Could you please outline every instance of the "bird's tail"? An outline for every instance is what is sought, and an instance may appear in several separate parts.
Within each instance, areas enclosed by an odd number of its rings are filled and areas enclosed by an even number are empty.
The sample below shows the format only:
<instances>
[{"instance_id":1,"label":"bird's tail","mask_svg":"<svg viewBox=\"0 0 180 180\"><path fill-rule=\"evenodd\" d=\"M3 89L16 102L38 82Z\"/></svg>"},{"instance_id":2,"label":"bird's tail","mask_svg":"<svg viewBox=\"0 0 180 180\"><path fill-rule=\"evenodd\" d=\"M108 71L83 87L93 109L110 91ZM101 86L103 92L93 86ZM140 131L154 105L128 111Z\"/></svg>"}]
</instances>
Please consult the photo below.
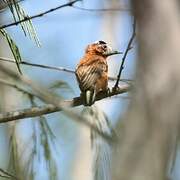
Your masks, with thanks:
<instances>
[{"instance_id":1,"label":"bird's tail","mask_svg":"<svg viewBox=\"0 0 180 180\"><path fill-rule=\"evenodd\" d=\"M90 105L94 104L95 100L95 96L96 96L95 90L87 90L85 93L85 97L84 102L85 100L84 105L87 106L92 106Z\"/></svg>"},{"instance_id":2,"label":"bird's tail","mask_svg":"<svg viewBox=\"0 0 180 180\"><path fill-rule=\"evenodd\" d=\"M91 128L90 131L91 144L92 152L92 168L93 180L110 180L111 175L110 170L111 172L111 154L112 148L111 150L111 145L102 138L95 130ZM107 134L111 136L113 133L112 128L108 119L104 112L96 106L94 104L93 106L84 108L83 112L83 116L85 116L88 121L89 121L102 132Z\"/></svg>"}]
</instances>

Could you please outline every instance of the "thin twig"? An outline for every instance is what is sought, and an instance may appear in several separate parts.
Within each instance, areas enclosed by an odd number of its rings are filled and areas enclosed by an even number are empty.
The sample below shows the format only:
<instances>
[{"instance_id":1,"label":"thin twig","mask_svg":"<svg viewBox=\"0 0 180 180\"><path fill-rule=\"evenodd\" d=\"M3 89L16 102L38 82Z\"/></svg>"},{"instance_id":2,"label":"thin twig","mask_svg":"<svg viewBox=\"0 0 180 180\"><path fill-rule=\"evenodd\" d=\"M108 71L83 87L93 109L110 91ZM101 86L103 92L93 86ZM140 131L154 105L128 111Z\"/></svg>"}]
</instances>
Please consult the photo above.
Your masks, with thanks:
<instances>
[{"instance_id":1,"label":"thin twig","mask_svg":"<svg viewBox=\"0 0 180 180\"><path fill-rule=\"evenodd\" d=\"M51 66L42 64L30 63L26 61L22 61L18 63L20 64L29 66L42 68L44 69L48 69L52 70L61 71L73 74L76 72L71 69L58 66ZM16 63L14 59L4 57L0 57L0 61L11 63L15 64ZM134 80L131 79L120 79L120 81L125 82L129 82ZM117 77L110 77L109 75L108 79L112 81L116 81L117 79Z\"/></svg>"},{"instance_id":2,"label":"thin twig","mask_svg":"<svg viewBox=\"0 0 180 180\"><path fill-rule=\"evenodd\" d=\"M114 89L118 88L119 83L122 72L124 68L124 64L128 53L132 48L131 47L133 41L136 34L136 21L134 17L133 28L132 34L126 49L124 53L124 56L123 56L121 64L117 78L114 88Z\"/></svg>"},{"instance_id":3,"label":"thin twig","mask_svg":"<svg viewBox=\"0 0 180 180\"><path fill-rule=\"evenodd\" d=\"M30 63L26 61L22 61L18 63L20 64L29 66L42 68L44 69L48 69L52 70L61 71L74 74L75 72L75 71L71 69L58 66L59 67L55 66L44 65L42 64ZM16 63L14 59L2 57L0 57L0 61L5 62L11 63L15 64ZM108 77L109 80L113 81L117 80L117 77ZM122 79L119 81L125 82L132 81L131 79Z\"/></svg>"},{"instance_id":4,"label":"thin twig","mask_svg":"<svg viewBox=\"0 0 180 180\"><path fill-rule=\"evenodd\" d=\"M100 12L115 11L131 11L131 9L126 7L112 8L105 8L97 9L85 8L73 5L72 6L73 8L85 11L94 12Z\"/></svg>"},{"instance_id":5,"label":"thin twig","mask_svg":"<svg viewBox=\"0 0 180 180\"><path fill-rule=\"evenodd\" d=\"M31 20L36 18L41 17L47 14L62 8L70 6L68 7L70 7L75 3L79 1L82 1L80 0L75 0L70 2L69 2L58 6L54 8L48 10L37 14L32 16L26 17L23 19L22 20L7 24L0 26L0 29L2 29L12 26L17 25L23 22Z\"/></svg>"},{"instance_id":6,"label":"thin twig","mask_svg":"<svg viewBox=\"0 0 180 180\"><path fill-rule=\"evenodd\" d=\"M70 73L76 73L72 70L67 68L61 67L52 66L40 64L32 63L30 63L26 61L22 61L18 63L20 64L30 66L42 68L53 70L62 71ZM8 62L11 63L15 63L15 60L10 58L0 57L0 61Z\"/></svg>"}]
</instances>

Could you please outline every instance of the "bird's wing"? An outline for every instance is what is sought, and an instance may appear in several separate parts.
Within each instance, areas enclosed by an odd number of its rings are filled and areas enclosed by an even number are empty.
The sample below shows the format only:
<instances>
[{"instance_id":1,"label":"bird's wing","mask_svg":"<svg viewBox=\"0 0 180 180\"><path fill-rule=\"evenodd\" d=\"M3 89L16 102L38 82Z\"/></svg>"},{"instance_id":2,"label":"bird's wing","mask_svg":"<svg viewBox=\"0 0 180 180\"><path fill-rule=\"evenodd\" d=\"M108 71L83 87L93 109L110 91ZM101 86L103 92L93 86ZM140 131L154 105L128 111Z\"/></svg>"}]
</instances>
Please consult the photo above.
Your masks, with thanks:
<instances>
[{"instance_id":1,"label":"bird's wing","mask_svg":"<svg viewBox=\"0 0 180 180\"><path fill-rule=\"evenodd\" d=\"M79 83L79 85L81 89L82 90L93 89L95 88L95 84L98 78L101 77L102 73L107 71L107 64L103 62L99 61L95 61L91 64L82 64L77 67L76 72L77 79Z\"/></svg>"}]
</instances>

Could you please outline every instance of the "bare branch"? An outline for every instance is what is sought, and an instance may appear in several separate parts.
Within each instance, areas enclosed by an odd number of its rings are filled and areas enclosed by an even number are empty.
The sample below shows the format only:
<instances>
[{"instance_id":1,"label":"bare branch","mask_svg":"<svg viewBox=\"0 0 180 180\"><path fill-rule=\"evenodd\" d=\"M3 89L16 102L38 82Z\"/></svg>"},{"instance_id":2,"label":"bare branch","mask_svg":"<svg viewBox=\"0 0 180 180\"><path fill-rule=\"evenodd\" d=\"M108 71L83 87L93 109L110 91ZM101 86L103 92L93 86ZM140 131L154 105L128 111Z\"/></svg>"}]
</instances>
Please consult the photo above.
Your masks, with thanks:
<instances>
[{"instance_id":1,"label":"bare branch","mask_svg":"<svg viewBox=\"0 0 180 180\"><path fill-rule=\"evenodd\" d=\"M46 104L48 105L34 107L32 108L28 108L26 109L9 112L0 113L0 123L3 123L20 119L28 118L32 117L36 117L42 115L43 115L60 111L62 111L62 108L57 107L51 104ZM130 86L129 84L125 84L115 91L113 91L108 94L103 93L98 95L96 99L96 101L102 100L102 99L113 96L128 92L130 90ZM81 97L76 97L71 100L65 100L61 102L61 106L62 106L65 108L70 107L74 107L79 106L83 104Z\"/></svg>"},{"instance_id":2,"label":"bare branch","mask_svg":"<svg viewBox=\"0 0 180 180\"><path fill-rule=\"evenodd\" d=\"M51 113L55 112L62 111L67 115L77 122L82 124L92 129L96 132L109 143L113 143L116 139L117 137L112 135L112 136L103 132L94 124L86 119L82 118L81 115L75 114L71 111L67 110L68 107L74 107L79 106L83 104L82 101L81 97L77 97L70 100L60 101L61 105L57 106L56 106L52 104L46 104L48 105L34 107L21 110L14 111L8 112L0 113L0 123L4 123L9 122L15 120L33 117L35 117ZM97 95L96 101L109 97L124 93L128 92L130 88L131 87L127 84L125 85L124 85L119 89L115 92L116 91L112 91L109 95L103 93L98 96Z\"/></svg>"},{"instance_id":3,"label":"bare branch","mask_svg":"<svg viewBox=\"0 0 180 180\"><path fill-rule=\"evenodd\" d=\"M79 1L82 1L80 0L75 0L64 4L48 10L37 14L32 16L27 17L19 21L18 21L8 24L0 26L0 29L2 29L12 26L17 25L23 22L31 20L36 18L41 17L47 14L62 8L70 6L68 7L70 7L75 3Z\"/></svg>"},{"instance_id":4,"label":"bare branch","mask_svg":"<svg viewBox=\"0 0 180 180\"><path fill-rule=\"evenodd\" d=\"M136 32L136 22L134 17L133 28L133 29L131 37L128 44L125 53L124 51L124 56L123 56L121 64L117 78L114 88L114 89L118 88L118 86L122 72L123 68L124 70L124 65L127 55L130 49L131 51L132 47L131 46L135 36Z\"/></svg>"},{"instance_id":5,"label":"bare branch","mask_svg":"<svg viewBox=\"0 0 180 180\"><path fill-rule=\"evenodd\" d=\"M55 66L44 65L42 64L30 63L26 61L22 61L18 64L26 65L29 66L42 68L47 69L59 71L61 71L74 74L75 72L75 71L71 69L58 66L59 67ZM13 63L15 64L15 60L10 58L2 57L0 57L0 61L6 62ZM114 81L118 79L115 77L108 77L109 80ZM125 82L129 81L133 81L129 79L120 79L119 81Z\"/></svg>"},{"instance_id":6,"label":"bare branch","mask_svg":"<svg viewBox=\"0 0 180 180\"><path fill-rule=\"evenodd\" d=\"M34 82L26 76L24 75L19 75L14 72L11 70L5 67L1 66L1 71L3 72L10 77L20 83L22 83L27 86L31 88L38 98L45 102L45 103L54 105L60 112L61 109L62 113L63 113L74 120L89 127L94 129L98 134L108 142L111 142L115 140L115 137L110 136L101 132L100 131L95 124L93 124L90 122L85 118L69 109L70 106L71 108L73 104L71 103L78 103L78 101L68 101L67 107L66 105L62 99L58 96L54 94L47 89ZM122 92L120 93L127 92L130 87L128 83L125 87L127 88L124 88L118 90ZM113 95L114 91L111 94L110 92L107 96L107 93L101 93L99 96L100 98L109 96ZM82 104L81 97L79 100L80 102L79 106L80 105ZM0 116L0 120L3 116L3 115L2 113ZM15 115L19 115L19 112L16 112ZM8 116L9 113L5 114ZM28 117L32 117L32 114L31 116Z\"/></svg>"},{"instance_id":7,"label":"bare branch","mask_svg":"<svg viewBox=\"0 0 180 180\"><path fill-rule=\"evenodd\" d=\"M40 64L32 63L30 63L26 61L21 61L19 64L30 66L42 68L53 70L62 71L70 73L74 73L72 74L76 73L71 69L66 68L62 67L52 66ZM12 63L15 63L15 60L10 58L0 57L0 61Z\"/></svg>"},{"instance_id":8,"label":"bare branch","mask_svg":"<svg viewBox=\"0 0 180 180\"><path fill-rule=\"evenodd\" d=\"M73 8L85 11L94 12L102 12L117 11L131 11L131 9L127 7L123 7L113 8L105 8L97 9L85 8L73 5L72 6Z\"/></svg>"}]
</instances>

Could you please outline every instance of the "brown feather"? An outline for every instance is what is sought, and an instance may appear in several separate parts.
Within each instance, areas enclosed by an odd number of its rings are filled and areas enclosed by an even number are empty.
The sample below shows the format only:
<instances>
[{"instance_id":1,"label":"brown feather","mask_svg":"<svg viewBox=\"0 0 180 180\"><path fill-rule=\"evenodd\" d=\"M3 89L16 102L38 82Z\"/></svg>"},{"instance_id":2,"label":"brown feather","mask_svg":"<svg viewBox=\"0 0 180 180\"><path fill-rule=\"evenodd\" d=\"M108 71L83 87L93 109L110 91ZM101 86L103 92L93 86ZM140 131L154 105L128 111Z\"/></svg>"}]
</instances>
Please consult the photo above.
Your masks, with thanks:
<instances>
[{"instance_id":1,"label":"brown feather","mask_svg":"<svg viewBox=\"0 0 180 180\"><path fill-rule=\"evenodd\" d=\"M81 91L91 90L95 89L96 91L96 93L107 90L108 80L107 76L108 70L108 68L106 60L104 57L97 55L86 54L81 60L76 69L76 74L80 89L81 89Z\"/></svg>"},{"instance_id":2,"label":"brown feather","mask_svg":"<svg viewBox=\"0 0 180 180\"><path fill-rule=\"evenodd\" d=\"M80 61L76 68L75 72L80 89L84 98L84 105L92 105L94 102L96 94L97 94L102 91L107 91L108 87L108 67L107 62L106 60L107 56L104 56L104 51L105 53L106 48L105 44L93 43L95 44L88 45L85 51L85 55L84 56Z\"/></svg>"}]
</instances>

